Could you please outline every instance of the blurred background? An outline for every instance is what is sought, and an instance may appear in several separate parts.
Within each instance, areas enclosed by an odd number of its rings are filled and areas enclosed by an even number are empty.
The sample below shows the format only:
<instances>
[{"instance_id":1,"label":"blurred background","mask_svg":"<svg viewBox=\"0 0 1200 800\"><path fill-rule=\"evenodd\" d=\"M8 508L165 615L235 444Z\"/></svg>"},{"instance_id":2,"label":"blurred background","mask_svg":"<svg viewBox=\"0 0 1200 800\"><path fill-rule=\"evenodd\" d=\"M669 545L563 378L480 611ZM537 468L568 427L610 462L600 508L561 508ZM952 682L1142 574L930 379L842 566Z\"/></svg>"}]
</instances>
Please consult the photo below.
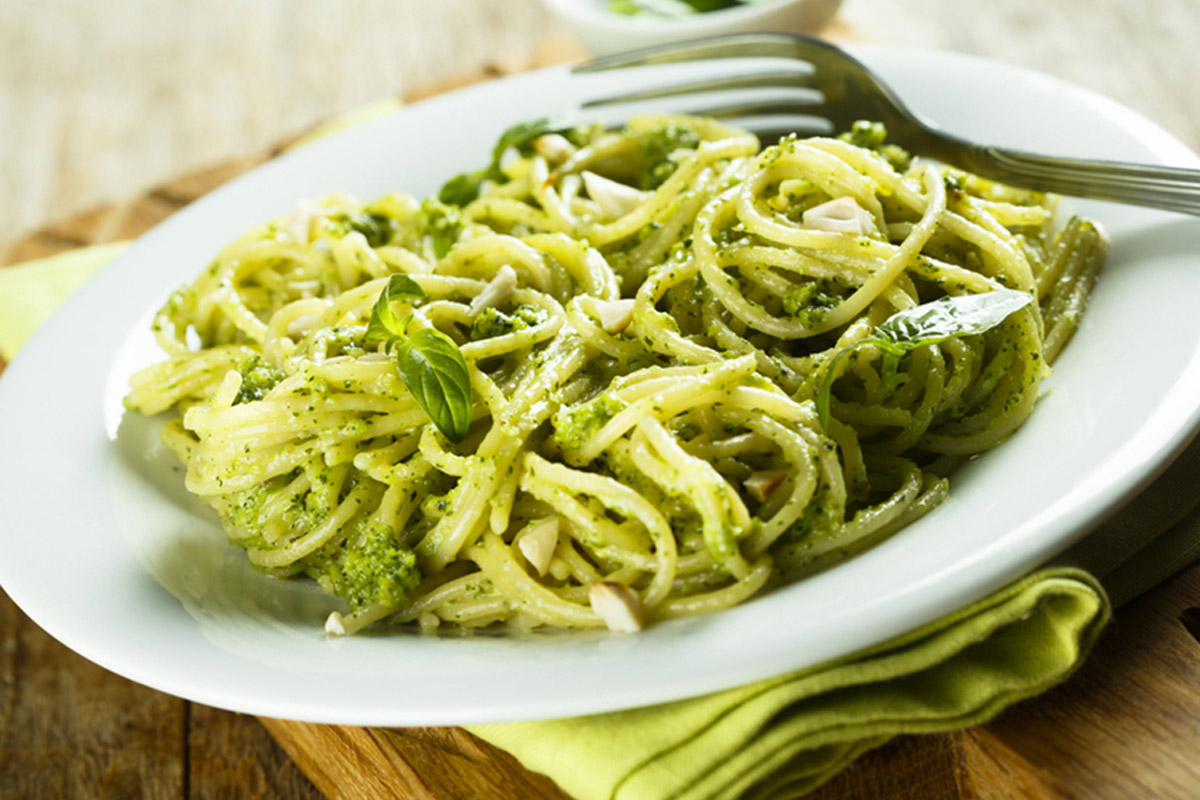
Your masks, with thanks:
<instances>
[{"instance_id":1,"label":"blurred background","mask_svg":"<svg viewBox=\"0 0 1200 800\"><path fill-rule=\"evenodd\" d=\"M123 200L179 174L235 157L257 154L327 118L386 97L403 97L465 77L582 56L582 45L536 0L9 0L0 1L0 243L9 242L39 226L109 202ZM1200 3L1195 0L1084 0L977 2L962 0L846 0L831 29L836 36L961 51L1024 65L1084 85L1146 114L1196 149L1200 149L1200 59L1186 56L1200 47ZM1137 46L1138 58L1125 58L1121 41Z\"/></svg>"}]
</instances>

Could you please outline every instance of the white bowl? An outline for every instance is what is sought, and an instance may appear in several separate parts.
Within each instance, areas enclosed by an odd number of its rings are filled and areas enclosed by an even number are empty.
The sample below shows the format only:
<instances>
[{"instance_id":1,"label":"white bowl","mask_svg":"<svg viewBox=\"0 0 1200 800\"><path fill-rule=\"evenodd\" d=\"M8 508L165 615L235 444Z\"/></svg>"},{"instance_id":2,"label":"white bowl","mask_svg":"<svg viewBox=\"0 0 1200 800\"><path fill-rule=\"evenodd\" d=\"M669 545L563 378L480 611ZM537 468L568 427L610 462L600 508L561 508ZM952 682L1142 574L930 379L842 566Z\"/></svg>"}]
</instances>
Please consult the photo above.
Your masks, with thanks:
<instances>
[{"instance_id":1,"label":"white bowl","mask_svg":"<svg viewBox=\"0 0 1200 800\"><path fill-rule=\"evenodd\" d=\"M669 42L734 33L769 31L791 33L814 33L830 20L841 4L841 0L776 0L675 18L624 15L608 10L608 0L543 0L546 6L565 21L588 48L598 55L648 47Z\"/></svg>"}]
</instances>

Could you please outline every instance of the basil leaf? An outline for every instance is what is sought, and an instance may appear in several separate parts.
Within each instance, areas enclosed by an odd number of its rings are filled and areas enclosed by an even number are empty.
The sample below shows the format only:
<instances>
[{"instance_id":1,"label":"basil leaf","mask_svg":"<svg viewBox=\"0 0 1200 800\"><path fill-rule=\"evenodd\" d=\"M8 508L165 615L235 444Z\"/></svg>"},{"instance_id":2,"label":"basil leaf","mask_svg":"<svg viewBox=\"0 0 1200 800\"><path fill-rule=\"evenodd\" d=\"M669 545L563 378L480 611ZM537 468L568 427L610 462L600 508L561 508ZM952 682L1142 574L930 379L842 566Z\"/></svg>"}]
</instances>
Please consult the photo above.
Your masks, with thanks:
<instances>
[{"instance_id":1,"label":"basil leaf","mask_svg":"<svg viewBox=\"0 0 1200 800\"><path fill-rule=\"evenodd\" d=\"M464 206L477 199L482 184L488 177L488 170L482 170L470 173L464 173L453 177L442 186L437 196L439 201L448 205Z\"/></svg>"},{"instance_id":2,"label":"basil leaf","mask_svg":"<svg viewBox=\"0 0 1200 800\"><path fill-rule=\"evenodd\" d=\"M1032 302L1032 295L1007 288L992 292L952 297L948 296L898 313L890 317L875 330L877 336L909 349L955 337L983 333L1001 323L1011 314Z\"/></svg>"},{"instance_id":3,"label":"basil leaf","mask_svg":"<svg viewBox=\"0 0 1200 800\"><path fill-rule=\"evenodd\" d=\"M364 340L386 341L386 349L397 351L397 371L414 399L444 435L456 442L464 437L471 421L472 403L470 377L465 358L455 342L447 335L435 329L421 329L410 337L405 333L414 315L410 314L401 319L391 306L392 299L403 297L424 298L428 296L417 282L403 272L391 275L373 309Z\"/></svg>"},{"instance_id":4,"label":"basil leaf","mask_svg":"<svg viewBox=\"0 0 1200 800\"><path fill-rule=\"evenodd\" d=\"M502 132L493 148L491 163L484 169L454 176L441 187L437 198L443 203L460 206L464 206L478 198L482 183L488 179L502 184L508 180L500 168L501 158L509 148L524 150L537 138L547 133L566 133L575 126L564 118L542 118L516 123Z\"/></svg>"},{"instance_id":5,"label":"basil leaf","mask_svg":"<svg viewBox=\"0 0 1200 800\"><path fill-rule=\"evenodd\" d=\"M426 298L427 294L419 284L406 274L397 273L390 276L389 280L376 302L364 336L364 341L380 341L389 342L389 350L392 340L405 337L406 320L402 321L391 306L392 299L403 297Z\"/></svg>"},{"instance_id":6,"label":"basil leaf","mask_svg":"<svg viewBox=\"0 0 1200 800\"><path fill-rule=\"evenodd\" d=\"M504 154L509 148L515 148L521 150L532 144L534 140L545 134L569 131L574 125L562 118L543 117L530 121L520 122L506 129L499 137L492 153L492 167L497 169Z\"/></svg>"},{"instance_id":7,"label":"basil leaf","mask_svg":"<svg viewBox=\"0 0 1200 800\"><path fill-rule=\"evenodd\" d=\"M853 351L862 346L873 345L883 351L881 392L888 395L907 379L907 375L898 371L900 357L917 348L962 336L982 334L1000 324L1010 315L1033 301L1031 294L1009 289L1003 289L985 293L942 298L894 314L877 327L872 335L852 343L836 353L826 366L823 378L814 398L819 421L828 430L832 385L838 364Z\"/></svg>"},{"instance_id":8,"label":"basil leaf","mask_svg":"<svg viewBox=\"0 0 1200 800\"><path fill-rule=\"evenodd\" d=\"M463 440L471 421L472 403L470 377L465 359L455 342L442 332L431 328L425 328L401 340L397 352L397 367L401 377L412 396L442 433L455 442Z\"/></svg>"}]
</instances>

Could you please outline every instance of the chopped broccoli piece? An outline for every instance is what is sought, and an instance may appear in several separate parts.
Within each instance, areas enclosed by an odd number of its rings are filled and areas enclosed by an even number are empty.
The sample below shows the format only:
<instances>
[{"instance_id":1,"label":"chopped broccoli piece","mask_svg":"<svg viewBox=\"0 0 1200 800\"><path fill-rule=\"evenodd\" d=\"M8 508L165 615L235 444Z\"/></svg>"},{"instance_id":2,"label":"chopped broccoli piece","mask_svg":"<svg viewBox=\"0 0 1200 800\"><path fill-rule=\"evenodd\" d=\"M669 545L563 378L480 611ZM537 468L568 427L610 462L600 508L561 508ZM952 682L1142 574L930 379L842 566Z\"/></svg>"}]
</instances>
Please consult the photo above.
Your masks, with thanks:
<instances>
[{"instance_id":1,"label":"chopped broccoli piece","mask_svg":"<svg viewBox=\"0 0 1200 800\"><path fill-rule=\"evenodd\" d=\"M826 281L810 281L792 287L786 290L782 299L784 311L806 327L811 327L819 323L841 301L841 297L832 291Z\"/></svg>"},{"instance_id":2,"label":"chopped broccoli piece","mask_svg":"<svg viewBox=\"0 0 1200 800\"><path fill-rule=\"evenodd\" d=\"M437 199L429 198L422 203L417 215L417 224L422 236L426 238L433 256L438 259L442 258L457 241L463 229L463 222L458 208L444 203Z\"/></svg>"},{"instance_id":3,"label":"chopped broccoli piece","mask_svg":"<svg viewBox=\"0 0 1200 800\"><path fill-rule=\"evenodd\" d=\"M257 354L237 364L237 371L242 375L242 383L232 405L237 405L241 403L260 400L276 385L286 376L282 371L264 361Z\"/></svg>"},{"instance_id":4,"label":"chopped broccoli piece","mask_svg":"<svg viewBox=\"0 0 1200 800\"><path fill-rule=\"evenodd\" d=\"M604 394L585 403L561 410L552 420L556 440L562 448L573 449L580 447L595 433L626 407L627 403L612 395Z\"/></svg>"},{"instance_id":5,"label":"chopped broccoli piece","mask_svg":"<svg viewBox=\"0 0 1200 800\"><path fill-rule=\"evenodd\" d=\"M676 120L670 120L666 124L653 128L645 133L642 140L643 154L642 170L639 180L639 187L644 190L654 190L663 184L677 169L678 164L670 158L672 153L681 149L695 149L702 141L700 135L692 125Z\"/></svg>"},{"instance_id":6,"label":"chopped broccoli piece","mask_svg":"<svg viewBox=\"0 0 1200 800\"><path fill-rule=\"evenodd\" d=\"M548 314L544 309L532 304L520 304L511 315L492 307L485 308L473 319L470 335L472 341L491 338L538 325L546 321Z\"/></svg>"},{"instance_id":7,"label":"chopped broccoli piece","mask_svg":"<svg viewBox=\"0 0 1200 800\"><path fill-rule=\"evenodd\" d=\"M531 327L544 323L549 317L548 313L541 307L531 304L521 304L514 311L513 315L514 323L518 326L517 329L521 329Z\"/></svg>"},{"instance_id":8,"label":"chopped broccoli piece","mask_svg":"<svg viewBox=\"0 0 1200 800\"><path fill-rule=\"evenodd\" d=\"M316 564L311 567L319 575L327 578L332 593L346 600L354 610L375 604L391 607L399 606L420 581L421 577L414 553L397 542L393 531L389 526L377 523L367 523L362 526L357 543L323 564Z\"/></svg>"},{"instance_id":9,"label":"chopped broccoli piece","mask_svg":"<svg viewBox=\"0 0 1200 800\"><path fill-rule=\"evenodd\" d=\"M227 528L240 532L256 529L258 516L267 497L267 483L261 483L231 495L231 501L226 507L222 516Z\"/></svg>"},{"instance_id":10,"label":"chopped broccoli piece","mask_svg":"<svg viewBox=\"0 0 1200 800\"><path fill-rule=\"evenodd\" d=\"M838 138L853 145L874 151L890 163L893 168L900 172L907 170L912 156L904 149L896 145L886 143L887 131L885 126L879 122L860 120L854 123L849 131L841 134Z\"/></svg>"},{"instance_id":11,"label":"chopped broccoli piece","mask_svg":"<svg viewBox=\"0 0 1200 800\"><path fill-rule=\"evenodd\" d=\"M385 215L354 210L329 215L325 220L325 229L331 234L340 238L354 231L363 234L369 246L375 248L388 244L395 230L393 220Z\"/></svg>"}]
</instances>

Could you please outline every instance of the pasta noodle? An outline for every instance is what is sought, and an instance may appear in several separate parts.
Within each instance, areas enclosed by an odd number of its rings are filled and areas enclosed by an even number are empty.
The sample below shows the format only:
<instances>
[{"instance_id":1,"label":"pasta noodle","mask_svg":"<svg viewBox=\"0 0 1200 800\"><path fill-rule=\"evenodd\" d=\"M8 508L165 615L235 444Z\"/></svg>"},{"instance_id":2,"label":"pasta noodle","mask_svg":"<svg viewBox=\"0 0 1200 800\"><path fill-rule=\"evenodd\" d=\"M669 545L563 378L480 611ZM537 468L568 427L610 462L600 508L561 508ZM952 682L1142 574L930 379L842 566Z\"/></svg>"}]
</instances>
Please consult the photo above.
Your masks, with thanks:
<instances>
[{"instance_id":1,"label":"pasta noodle","mask_svg":"<svg viewBox=\"0 0 1200 800\"><path fill-rule=\"evenodd\" d=\"M126 406L147 415L179 409L162 434L187 467L186 487L209 503L256 568L275 576L307 575L348 603L327 622L328 633L349 633L385 619L427 629L487 626L635 629L654 620L718 610L855 554L922 516L944 499L954 466L1006 439L1029 414L1050 363L1073 333L1107 246L1095 223L1075 218L1053 231L1054 200L922 161L884 142L880 126L863 123L841 138L787 139L764 150L753 135L707 118L644 116L617 131L537 122L506 132L488 169L454 178L436 199L393 194L366 204L341 196L300 203L293 215L258 226L224 249L192 284L173 294L153 323L167 359L134 375ZM1016 295L1021 307L981 327L895 345L879 334L944 299ZM431 378L419 386L405 373L405 358Z\"/></svg>"}]
</instances>

